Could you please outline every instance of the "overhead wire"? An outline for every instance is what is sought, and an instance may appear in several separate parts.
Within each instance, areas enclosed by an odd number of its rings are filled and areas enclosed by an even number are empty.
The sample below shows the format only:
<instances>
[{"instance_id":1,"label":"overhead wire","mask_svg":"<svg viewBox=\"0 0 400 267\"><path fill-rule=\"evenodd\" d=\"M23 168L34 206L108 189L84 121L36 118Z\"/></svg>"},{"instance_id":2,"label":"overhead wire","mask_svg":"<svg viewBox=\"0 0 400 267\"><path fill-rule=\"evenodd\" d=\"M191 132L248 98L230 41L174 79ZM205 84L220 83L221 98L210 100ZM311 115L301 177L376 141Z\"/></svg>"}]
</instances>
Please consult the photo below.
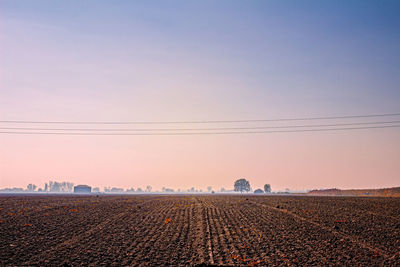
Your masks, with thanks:
<instances>
[{"instance_id":1,"label":"overhead wire","mask_svg":"<svg viewBox=\"0 0 400 267\"><path fill-rule=\"evenodd\" d=\"M350 126L361 125L391 124L396 123L400 123L400 120L393 121L388 121L360 122L347 123L325 124L320 124L298 125L270 126L246 127L229 127L207 128L120 128L116 129L104 128L44 128L22 127L0 127L0 130L20 130L41 131L45 130L46 131L206 131L229 130L246 130L269 129L296 128L324 127Z\"/></svg>"},{"instance_id":2,"label":"overhead wire","mask_svg":"<svg viewBox=\"0 0 400 267\"><path fill-rule=\"evenodd\" d=\"M318 120L324 120L345 119L360 118L387 117L400 116L400 113L385 113L383 114L377 114L355 115L338 116L316 117L287 118L265 119L258 119L236 120L215 120L193 121L47 121L25 120L0 120L0 123L21 124L199 124L222 123L248 123L263 122L286 121L295 121Z\"/></svg>"},{"instance_id":3,"label":"overhead wire","mask_svg":"<svg viewBox=\"0 0 400 267\"><path fill-rule=\"evenodd\" d=\"M4 131L0 131L0 134L9 134L32 135L84 135L93 136L99 135L107 136L105 135L116 136L129 136L140 135L144 136L159 135L222 135L245 134L257 134L280 133L308 132L338 131L353 130L371 129L392 128L396 128L400 127L400 125L384 125L382 126L373 126L355 127L333 128L306 129L288 130L261 131L244 131L222 132L191 132L181 133L177 132L173 133L94 133L54 132L24 132Z\"/></svg>"}]
</instances>

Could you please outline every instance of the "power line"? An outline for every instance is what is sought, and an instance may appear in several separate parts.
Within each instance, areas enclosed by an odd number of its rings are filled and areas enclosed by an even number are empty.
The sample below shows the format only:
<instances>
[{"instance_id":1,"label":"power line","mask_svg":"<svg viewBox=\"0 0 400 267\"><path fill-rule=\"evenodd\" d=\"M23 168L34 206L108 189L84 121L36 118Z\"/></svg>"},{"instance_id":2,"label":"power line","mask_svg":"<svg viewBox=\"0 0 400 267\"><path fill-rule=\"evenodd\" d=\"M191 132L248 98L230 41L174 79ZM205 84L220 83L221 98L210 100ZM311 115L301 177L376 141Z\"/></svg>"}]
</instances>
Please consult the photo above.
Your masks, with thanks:
<instances>
[{"instance_id":1,"label":"power line","mask_svg":"<svg viewBox=\"0 0 400 267\"><path fill-rule=\"evenodd\" d=\"M141 128L126 129L95 128L43 128L21 127L0 127L0 130L16 130L51 131L205 131L228 130L246 130L269 129L296 128L322 127L352 126L359 125L366 125L387 124L400 123L400 119L395 121L369 122L340 123L332 124L323 124L301 125L296 125L274 126L246 127L229 127L207 128L149 128L145 129Z\"/></svg>"},{"instance_id":2,"label":"power line","mask_svg":"<svg viewBox=\"0 0 400 267\"><path fill-rule=\"evenodd\" d=\"M354 130L371 129L394 128L400 127L400 125L387 125L385 126L373 126L357 127L335 128L308 129L294 130L288 130L266 131L245 131L237 132L239 131L229 132L208 132L174 133L79 133L57 132L14 132L4 131L0 132L0 134L9 134L32 135L77 135L96 136L94 135L103 136L132 136L137 135L146 136L177 135L222 135L245 134L257 134L280 133L308 132L338 131Z\"/></svg>"},{"instance_id":3,"label":"power line","mask_svg":"<svg viewBox=\"0 0 400 267\"><path fill-rule=\"evenodd\" d=\"M341 119L364 118L383 117L387 117L400 116L400 113L388 113L384 114L378 114L356 115L339 116L317 117L288 118L266 119L260 119L238 120L215 120L193 121L38 121L16 120L1 120L0 123L26 124L195 124L218 123L245 123L262 122L285 121L295 121L318 120L326 120Z\"/></svg>"}]
</instances>

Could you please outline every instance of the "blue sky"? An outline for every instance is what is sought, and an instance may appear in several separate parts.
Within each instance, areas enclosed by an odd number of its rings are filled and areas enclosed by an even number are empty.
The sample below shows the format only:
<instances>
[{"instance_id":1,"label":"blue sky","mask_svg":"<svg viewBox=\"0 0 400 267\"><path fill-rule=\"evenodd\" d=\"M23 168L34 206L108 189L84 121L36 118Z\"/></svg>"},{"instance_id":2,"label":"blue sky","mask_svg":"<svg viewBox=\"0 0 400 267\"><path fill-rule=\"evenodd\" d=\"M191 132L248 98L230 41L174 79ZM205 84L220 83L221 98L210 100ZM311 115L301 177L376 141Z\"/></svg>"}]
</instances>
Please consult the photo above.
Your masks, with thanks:
<instances>
[{"instance_id":1,"label":"blue sky","mask_svg":"<svg viewBox=\"0 0 400 267\"><path fill-rule=\"evenodd\" d=\"M191 82L200 84L199 88L187 89L189 95L195 91L202 103L209 100L217 108L223 106L228 109L221 117L232 114L233 105L247 116L262 116L266 111L264 105L271 105L269 113L273 115L290 115L294 113L334 113L390 111L396 109L399 97L399 30L400 19L398 15L399 4L395 1L197 1L112 1L38 1L2 1L3 47L3 68L6 73L6 85L12 86L16 81L8 77L25 70L26 74L41 78L45 75L53 73L61 80L85 79L78 85L72 83L70 90L78 90L84 95L90 93L100 73L105 72L109 80L136 83L136 89L148 84L155 84L149 90L158 95L154 88L163 86L147 78L149 72L157 71L157 79L174 85L181 80L181 87ZM113 83L103 91L118 90L119 86ZM178 88L176 94L185 94L185 88ZM35 90L50 90L43 87L35 87ZM285 111L280 110L276 103L284 107ZM27 78L26 83L33 83L32 79ZM240 103L244 99L251 99L246 103ZM255 105L255 111L247 112ZM151 93L146 99L154 97ZM213 81L204 82L205 78ZM86 88L81 88L84 81Z\"/></svg>"}]
</instances>

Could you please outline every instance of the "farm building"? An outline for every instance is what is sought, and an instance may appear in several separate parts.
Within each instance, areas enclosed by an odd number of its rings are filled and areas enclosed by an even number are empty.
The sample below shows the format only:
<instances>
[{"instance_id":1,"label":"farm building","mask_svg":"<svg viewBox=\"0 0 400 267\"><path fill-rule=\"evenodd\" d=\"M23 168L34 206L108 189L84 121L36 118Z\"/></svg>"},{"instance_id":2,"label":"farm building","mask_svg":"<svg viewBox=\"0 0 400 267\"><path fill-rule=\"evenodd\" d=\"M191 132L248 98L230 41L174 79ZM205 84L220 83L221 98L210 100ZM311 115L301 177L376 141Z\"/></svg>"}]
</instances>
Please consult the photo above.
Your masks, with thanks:
<instances>
[{"instance_id":1,"label":"farm building","mask_svg":"<svg viewBox=\"0 0 400 267\"><path fill-rule=\"evenodd\" d=\"M78 185L74 187L74 193L91 193L91 187L86 185Z\"/></svg>"}]
</instances>

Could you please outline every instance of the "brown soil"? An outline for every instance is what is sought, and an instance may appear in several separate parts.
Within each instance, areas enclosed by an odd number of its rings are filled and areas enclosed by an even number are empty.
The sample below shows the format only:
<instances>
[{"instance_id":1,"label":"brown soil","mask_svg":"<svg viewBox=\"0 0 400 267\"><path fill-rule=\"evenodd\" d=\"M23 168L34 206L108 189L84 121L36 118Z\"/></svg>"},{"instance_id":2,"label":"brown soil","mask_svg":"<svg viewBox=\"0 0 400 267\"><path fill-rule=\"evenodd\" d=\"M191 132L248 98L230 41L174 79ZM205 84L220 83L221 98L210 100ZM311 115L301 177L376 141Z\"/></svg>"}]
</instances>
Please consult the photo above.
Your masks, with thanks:
<instances>
[{"instance_id":1,"label":"brown soil","mask_svg":"<svg viewBox=\"0 0 400 267\"><path fill-rule=\"evenodd\" d=\"M139 265L171 265L176 266L197 265L201 266L236 265L247 266L288 265L293 266L324 265L367 266L376 265L395 266L400 264L400 198L309 197L277 196L160 196L0 196L0 265L112 265L116 266Z\"/></svg>"}]
</instances>

